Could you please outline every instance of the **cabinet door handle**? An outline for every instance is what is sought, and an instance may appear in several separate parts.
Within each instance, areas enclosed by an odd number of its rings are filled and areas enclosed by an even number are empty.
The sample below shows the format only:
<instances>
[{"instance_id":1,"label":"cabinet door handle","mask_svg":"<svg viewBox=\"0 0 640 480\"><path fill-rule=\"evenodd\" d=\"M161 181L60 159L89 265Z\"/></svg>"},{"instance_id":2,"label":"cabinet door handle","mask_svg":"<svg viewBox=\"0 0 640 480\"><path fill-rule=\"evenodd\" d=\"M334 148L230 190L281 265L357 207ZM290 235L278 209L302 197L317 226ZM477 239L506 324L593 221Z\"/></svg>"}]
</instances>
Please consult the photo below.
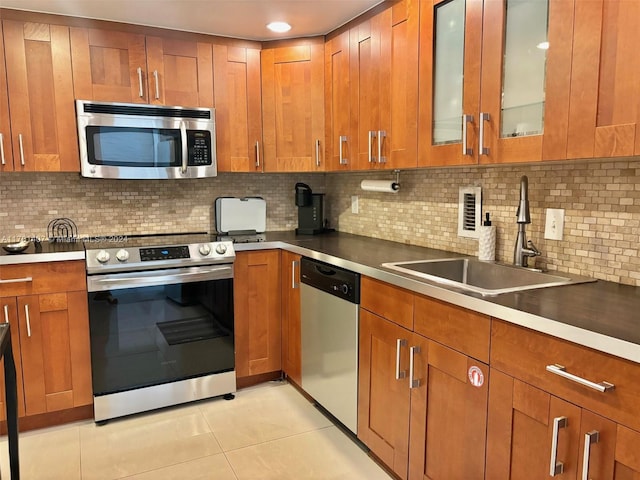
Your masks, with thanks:
<instances>
[{"instance_id":1,"label":"cabinet door handle","mask_svg":"<svg viewBox=\"0 0 640 480\"><path fill-rule=\"evenodd\" d=\"M296 260L295 260L293 261L292 262L292 289L296 289L299 288L299 282L296 282L296 268L299 266L300 262Z\"/></svg>"},{"instance_id":2,"label":"cabinet door handle","mask_svg":"<svg viewBox=\"0 0 640 480\"><path fill-rule=\"evenodd\" d=\"M473 123L474 119L473 115L463 114L462 119L462 138L463 142L462 145L462 153L464 157L464 155L473 156L473 148L468 148L467 141L467 127L469 123Z\"/></svg>"},{"instance_id":3,"label":"cabinet door handle","mask_svg":"<svg viewBox=\"0 0 640 480\"><path fill-rule=\"evenodd\" d=\"M316 139L315 146L316 166L319 167L320 167L320 139Z\"/></svg>"},{"instance_id":4,"label":"cabinet door handle","mask_svg":"<svg viewBox=\"0 0 640 480\"><path fill-rule=\"evenodd\" d=\"M25 314L27 330L27 336L31 338L30 314L29 316L29 305L27 304L25 304Z\"/></svg>"},{"instance_id":5,"label":"cabinet door handle","mask_svg":"<svg viewBox=\"0 0 640 480\"><path fill-rule=\"evenodd\" d=\"M143 98L144 94L143 87L142 68L138 66L137 71L139 83L139 97L142 98Z\"/></svg>"},{"instance_id":6,"label":"cabinet door handle","mask_svg":"<svg viewBox=\"0 0 640 480\"><path fill-rule=\"evenodd\" d=\"M373 140L376 136L376 132L374 131L369 131L368 136L368 162L371 163L375 163L377 158L373 156Z\"/></svg>"},{"instance_id":7,"label":"cabinet door handle","mask_svg":"<svg viewBox=\"0 0 640 480\"><path fill-rule=\"evenodd\" d=\"M24 278L20 278L10 279L0 280L0 284L19 283L31 282L32 281L32 277L22 277Z\"/></svg>"},{"instance_id":8,"label":"cabinet door handle","mask_svg":"<svg viewBox=\"0 0 640 480\"><path fill-rule=\"evenodd\" d=\"M421 352L420 346L411 346L410 349L410 357L409 376L409 380L410 388L416 388L420 387L420 380L414 378L414 359L415 355Z\"/></svg>"},{"instance_id":9,"label":"cabinet door handle","mask_svg":"<svg viewBox=\"0 0 640 480\"><path fill-rule=\"evenodd\" d=\"M9 323L9 318L8 305L4 305L3 309L4 311L4 315L5 323Z\"/></svg>"},{"instance_id":10,"label":"cabinet door handle","mask_svg":"<svg viewBox=\"0 0 640 480\"><path fill-rule=\"evenodd\" d=\"M386 131L382 130L379 130L377 134L378 136L378 162L381 163L386 163L386 156L383 156L382 153L383 146L383 142L386 137Z\"/></svg>"},{"instance_id":11,"label":"cabinet door handle","mask_svg":"<svg viewBox=\"0 0 640 480\"><path fill-rule=\"evenodd\" d=\"M602 393L613 390L615 389L615 385L605 381L598 383L593 382L578 376L571 374L566 371L566 367L556 364L551 365L547 365L546 370L552 373L587 387Z\"/></svg>"},{"instance_id":12,"label":"cabinet door handle","mask_svg":"<svg viewBox=\"0 0 640 480\"><path fill-rule=\"evenodd\" d=\"M20 134L18 136L19 144L20 160L21 166L25 166L24 143L23 145L23 136L24 135Z\"/></svg>"},{"instance_id":13,"label":"cabinet door handle","mask_svg":"<svg viewBox=\"0 0 640 480\"><path fill-rule=\"evenodd\" d=\"M557 454L559 431L560 428L566 428L568 425L568 418L563 416L554 418L551 454L550 465L550 469L549 473L551 477L553 477L562 473L563 473L564 467L562 462L557 461Z\"/></svg>"},{"instance_id":14,"label":"cabinet door handle","mask_svg":"<svg viewBox=\"0 0 640 480\"><path fill-rule=\"evenodd\" d=\"M480 113L479 137L479 151L480 155L489 155L490 150L488 147L484 147L484 122L489 121L490 119L490 113Z\"/></svg>"},{"instance_id":15,"label":"cabinet door handle","mask_svg":"<svg viewBox=\"0 0 640 480\"><path fill-rule=\"evenodd\" d=\"M0 157L1 163L2 165L6 165L6 162L4 150L4 137L2 133L0 133Z\"/></svg>"},{"instance_id":16,"label":"cabinet door handle","mask_svg":"<svg viewBox=\"0 0 640 480\"><path fill-rule=\"evenodd\" d=\"M401 356L401 348L407 345L407 340L403 339L397 339L396 363L395 374L395 379L398 380L405 378L406 372L400 370Z\"/></svg>"},{"instance_id":17,"label":"cabinet door handle","mask_svg":"<svg viewBox=\"0 0 640 480\"><path fill-rule=\"evenodd\" d=\"M582 473L581 480L589 480L589 474L588 476L590 461L590 455L591 445L599 442L599 432L594 430L585 434L585 441L583 454L583 458Z\"/></svg>"},{"instance_id":18,"label":"cabinet door handle","mask_svg":"<svg viewBox=\"0 0 640 480\"><path fill-rule=\"evenodd\" d=\"M345 165L348 163L348 159L344 158L343 145L347 140L347 136L340 136L339 139L339 164L341 165Z\"/></svg>"},{"instance_id":19,"label":"cabinet door handle","mask_svg":"<svg viewBox=\"0 0 640 480\"><path fill-rule=\"evenodd\" d=\"M159 84L159 78L158 71L156 70L154 70L153 74L155 82L155 99L160 99Z\"/></svg>"}]
</instances>

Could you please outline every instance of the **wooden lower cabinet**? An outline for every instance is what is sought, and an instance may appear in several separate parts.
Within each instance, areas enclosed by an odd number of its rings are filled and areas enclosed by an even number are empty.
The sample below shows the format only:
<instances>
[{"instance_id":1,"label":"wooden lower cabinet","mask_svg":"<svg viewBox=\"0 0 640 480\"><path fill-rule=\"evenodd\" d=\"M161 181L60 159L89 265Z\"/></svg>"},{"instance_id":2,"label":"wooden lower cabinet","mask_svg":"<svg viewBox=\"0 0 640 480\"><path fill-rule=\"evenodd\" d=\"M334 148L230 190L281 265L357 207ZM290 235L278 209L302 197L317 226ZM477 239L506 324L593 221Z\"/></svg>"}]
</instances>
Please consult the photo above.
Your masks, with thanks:
<instances>
[{"instance_id":1,"label":"wooden lower cabinet","mask_svg":"<svg viewBox=\"0 0 640 480\"><path fill-rule=\"evenodd\" d=\"M31 416L67 410L92 404L93 398L92 393L88 311L84 261L40 263L3 267L2 280L24 279L26 281L0 285L0 302L4 319L11 325L13 351L16 363L18 390L19 417Z\"/></svg>"},{"instance_id":2,"label":"wooden lower cabinet","mask_svg":"<svg viewBox=\"0 0 640 480\"><path fill-rule=\"evenodd\" d=\"M407 479L409 448L409 427L411 400L411 392L407 373L408 363L408 345L413 336L412 332L366 310L360 308L358 399L358 437L378 457L402 479Z\"/></svg>"},{"instance_id":3,"label":"wooden lower cabinet","mask_svg":"<svg viewBox=\"0 0 640 480\"><path fill-rule=\"evenodd\" d=\"M413 376L414 384L412 388L409 452L409 479L454 480L483 480L485 467L485 440L487 420L488 388L488 366L468 356L415 334L412 344L420 346L420 351L414 354L415 371Z\"/></svg>"},{"instance_id":4,"label":"wooden lower cabinet","mask_svg":"<svg viewBox=\"0 0 640 480\"><path fill-rule=\"evenodd\" d=\"M282 370L281 353L281 313L280 250L259 250L255 251L237 252L234 266L234 298L235 350L236 374L239 379L246 377L278 371Z\"/></svg>"},{"instance_id":5,"label":"wooden lower cabinet","mask_svg":"<svg viewBox=\"0 0 640 480\"><path fill-rule=\"evenodd\" d=\"M491 480L522 479L544 479L553 476L560 479L625 480L637 480L640 476L640 433L521 381L499 371L491 369L488 430L487 439L487 461L486 478ZM554 451L554 440L558 445ZM553 464L554 475L550 475ZM588 438L590 446L585 447Z\"/></svg>"},{"instance_id":6,"label":"wooden lower cabinet","mask_svg":"<svg viewBox=\"0 0 640 480\"><path fill-rule=\"evenodd\" d=\"M285 251L281 251L282 303L282 369L289 379L301 386L301 331L300 296L300 255Z\"/></svg>"}]
</instances>

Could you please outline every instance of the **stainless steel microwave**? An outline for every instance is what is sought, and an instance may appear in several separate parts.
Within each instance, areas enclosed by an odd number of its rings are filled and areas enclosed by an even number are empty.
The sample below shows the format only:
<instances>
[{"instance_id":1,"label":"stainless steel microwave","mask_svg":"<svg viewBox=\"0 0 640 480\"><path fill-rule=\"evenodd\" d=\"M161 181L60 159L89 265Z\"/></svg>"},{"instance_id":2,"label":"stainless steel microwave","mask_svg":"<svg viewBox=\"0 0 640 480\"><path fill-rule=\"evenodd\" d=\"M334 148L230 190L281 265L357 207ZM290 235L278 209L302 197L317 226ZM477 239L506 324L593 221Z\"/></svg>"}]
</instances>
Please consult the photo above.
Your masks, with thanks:
<instances>
[{"instance_id":1,"label":"stainless steel microwave","mask_svg":"<svg viewBox=\"0 0 640 480\"><path fill-rule=\"evenodd\" d=\"M217 175L215 138L215 110L207 108L193 108L137 104L111 103L76 100L76 108L82 176L92 178L131 179L176 179L213 177Z\"/></svg>"}]
</instances>

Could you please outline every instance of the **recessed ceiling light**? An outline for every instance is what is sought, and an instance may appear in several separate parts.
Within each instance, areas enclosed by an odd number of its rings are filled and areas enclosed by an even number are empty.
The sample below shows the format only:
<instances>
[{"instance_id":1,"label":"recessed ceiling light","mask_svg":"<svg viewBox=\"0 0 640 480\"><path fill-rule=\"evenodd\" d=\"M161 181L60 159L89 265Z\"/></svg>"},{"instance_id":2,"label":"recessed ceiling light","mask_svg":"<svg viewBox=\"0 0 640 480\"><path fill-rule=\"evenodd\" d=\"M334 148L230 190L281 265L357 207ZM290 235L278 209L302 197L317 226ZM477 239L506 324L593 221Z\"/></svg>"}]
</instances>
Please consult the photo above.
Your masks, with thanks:
<instances>
[{"instance_id":1,"label":"recessed ceiling light","mask_svg":"<svg viewBox=\"0 0 640 480\"><path fill-rule=\"evenodd\" d=\"M291 29L291 25L285 22L279 21L268 23L267 28L270 30L274 32L281 33L287 32Z\"/></svg>"}]
</instances>

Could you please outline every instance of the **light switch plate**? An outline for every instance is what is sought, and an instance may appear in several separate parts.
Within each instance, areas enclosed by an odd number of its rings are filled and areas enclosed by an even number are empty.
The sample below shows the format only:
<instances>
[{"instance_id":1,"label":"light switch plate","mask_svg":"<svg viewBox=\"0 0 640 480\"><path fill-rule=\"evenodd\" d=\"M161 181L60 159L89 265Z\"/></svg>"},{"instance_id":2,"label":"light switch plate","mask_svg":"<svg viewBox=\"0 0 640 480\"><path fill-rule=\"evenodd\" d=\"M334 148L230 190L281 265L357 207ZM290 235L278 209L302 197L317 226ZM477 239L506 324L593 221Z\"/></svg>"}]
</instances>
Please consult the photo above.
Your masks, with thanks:
<instances>
[{"instance_id":1,"label":"light switch plate","mask_svg":"<svg viewBox=\"0 0 640 480\"><path fill-rule=\"evenodd\" d=\"M357 195L353 195L352 197L351 195L351 212L354 214L358 214L359 212L359 202L358 197Z\"/></svg>"},{"instance_id":2,"label":"light switch plate","mask_svg":"<svg viewBox=\"0 0 640 480\"><path fill-rule=\"evenodd\" d=\"M564 219L565 211L564 209L551 209L546 209L545 229L544 238L547 239L558 240L562 240L563 238Z\"/></svg>"}]
</instances>

